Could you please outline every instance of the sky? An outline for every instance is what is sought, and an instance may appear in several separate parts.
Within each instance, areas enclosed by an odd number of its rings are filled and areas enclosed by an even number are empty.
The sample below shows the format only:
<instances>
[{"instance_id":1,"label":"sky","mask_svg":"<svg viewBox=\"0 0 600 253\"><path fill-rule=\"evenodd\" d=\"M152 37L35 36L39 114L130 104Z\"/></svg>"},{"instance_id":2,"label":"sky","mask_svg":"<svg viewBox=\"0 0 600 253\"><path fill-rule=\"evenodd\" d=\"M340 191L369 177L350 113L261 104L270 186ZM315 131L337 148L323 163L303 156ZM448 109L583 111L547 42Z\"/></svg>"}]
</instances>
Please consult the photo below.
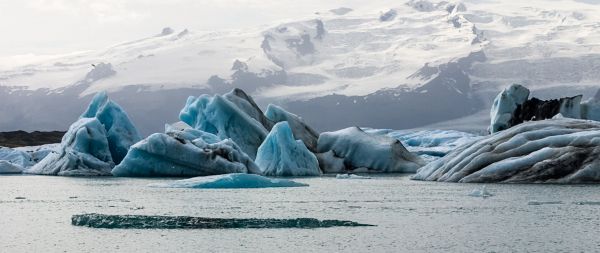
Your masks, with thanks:
<instances>
[{"instance_id":1,"label":"sky","mask_svg":"<svg viewBox=\"0 0 600 253\"><path fill-rule=\"evenodd\" d=\"M369 5L365 1L355 0L329 0L325 1L311 0L144 0L22 0L18 1L0 0L0 30L3 34L0 40L0 57L20 55L51 55L103 48L119 43L146 37L159 33L164 27L171 27L177 30L190 29L196 31L209 30L240 29L271 23L282 20L298 18L312 15L316 12L344 6L350 7ZM389 3L394 1L382 0Z\"/></svg>"}]
</instances>

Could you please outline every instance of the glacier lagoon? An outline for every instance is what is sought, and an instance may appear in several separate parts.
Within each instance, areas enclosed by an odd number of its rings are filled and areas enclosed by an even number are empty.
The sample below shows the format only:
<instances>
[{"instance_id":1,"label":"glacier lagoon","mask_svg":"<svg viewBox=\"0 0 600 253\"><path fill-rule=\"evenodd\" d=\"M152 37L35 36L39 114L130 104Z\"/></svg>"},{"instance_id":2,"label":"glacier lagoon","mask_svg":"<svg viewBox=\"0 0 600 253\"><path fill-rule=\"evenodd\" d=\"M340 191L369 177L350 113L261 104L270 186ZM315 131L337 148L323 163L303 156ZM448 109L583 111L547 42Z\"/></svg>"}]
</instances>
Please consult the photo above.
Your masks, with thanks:
<instances>
[{"instance_id":1,"label":"glacier lagoon","mask_svg":"<svg viewBox=\"0 0 600 253\"><path fill-rule=\"evenodd\" d=\"M551 251L586 252L600 247L598 227L600 219L597 214L600 207L600 185L554 185L486 184L486 190L494 196L485 198L468 196L475 189L479 189L484 185L415 181L402 174L369 174L370 179L345 180L330 176L311 178L292 178L297 182L309 184L309 187L248 189L197 189L148 187L149 184L171 182L172 178L129 178L107 177L83 178L13 175L0 177L0 223L4 229L0 235L2 252L79 252L83 250L91 252L235 252L242 248L247 252L283 251L294 252L428 252L508 252L512 251L545 252ZM83 213L146 215L191 216L222 218L296 218L337 219L377 225L373 227L344 227L309 229L216 229L204 230L168 229L101 229L71 226L71 215Z\"/></svg>"}]
</instances>

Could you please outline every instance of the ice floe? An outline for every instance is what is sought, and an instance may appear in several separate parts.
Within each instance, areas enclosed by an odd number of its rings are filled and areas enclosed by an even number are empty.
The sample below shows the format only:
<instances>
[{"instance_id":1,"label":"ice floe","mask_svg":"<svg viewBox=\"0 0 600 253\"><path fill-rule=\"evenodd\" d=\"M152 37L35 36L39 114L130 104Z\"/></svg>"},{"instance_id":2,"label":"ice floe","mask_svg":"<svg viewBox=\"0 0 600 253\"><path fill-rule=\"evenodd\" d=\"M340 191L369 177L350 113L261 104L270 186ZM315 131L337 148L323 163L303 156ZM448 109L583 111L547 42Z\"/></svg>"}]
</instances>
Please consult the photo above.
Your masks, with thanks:
<instances>
[{"instance_id":1,"label":"ice floe","mask_svg":"<svg viewBox=\"0 0 600 253\"><path fill-rule=\"evenodd\" d=\"M308 186L308 184L299 183L294 181L283 179L275 179L253 174L234 173L230 174L198 177L164 183L160 183L150 184L151 187L172 188L206 188L211 189L234 188L263 188L286 187L301 187Z\"/></svg>"}]
</instances>

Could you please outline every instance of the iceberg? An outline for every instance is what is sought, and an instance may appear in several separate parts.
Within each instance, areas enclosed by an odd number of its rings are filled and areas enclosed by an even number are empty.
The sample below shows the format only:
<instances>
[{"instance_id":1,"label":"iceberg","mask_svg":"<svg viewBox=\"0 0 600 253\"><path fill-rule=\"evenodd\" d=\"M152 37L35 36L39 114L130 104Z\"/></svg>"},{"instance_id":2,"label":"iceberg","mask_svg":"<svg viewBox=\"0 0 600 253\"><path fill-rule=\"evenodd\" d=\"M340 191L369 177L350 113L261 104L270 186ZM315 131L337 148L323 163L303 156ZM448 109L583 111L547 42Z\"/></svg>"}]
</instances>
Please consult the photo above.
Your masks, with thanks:
<instances>
[{"instance_id":1,"label":"iceberg","mask_svg":"<svg viewBox=\"0 0 600 253\"><path fill-rule=\"evenodd\" d=\"M270 176L317 176L321 175L318 161L314 154L310 152L301 140L295 140L291 129L287 121L276 123L266 138L259 148L255 162L261 168L263 175Z\"/></svg>"},{"instance_id":2,"label":"iceberg","mask_svg":"<svg viewBox=\"0 0 600 253\"><path fill-rule=\"evenodd\" d=\"M594 97L581 104L582 108L581 109L582 117L583 119L587 119L591 120L600 121L600 90L598 90L598 91Z\"/></svg>"},{"instance_id":3,"label":"iceberg","mask_svg":"<svg viewBox=\"0 0 600 253\"><path fill-rule=\"evenodd\" d=\"M201 137L191 140L191 136L182 131L170 129L167 134L156 133L133 145L123 161L111 171L114 176L129 177L190 177L234 173L256 173L260 174L260 170L250 157L243 152L231 138L212 143L218 138L207 133Z\"/></svg>"},{"instance_id":4,"label":"iceberg","mask_svg":"<svg viewBox=\"0 0 600 253\"><path fill-rule=\"evenodd\" d=\"M262 111L259 107L255 102L252 97L248 95L242 90L238 88L234 88L233 90L228 93L224 94L223 97L237 106L240 110L260 123L268 130L270 130L276 122L272 122L268 117L264 115Z\"/></svg>"},{"instance_id":5,"label":"iceberg","mask_svg":"<svg viewBox=\"0 0 600 253\"><path fill-rule=\"evenodd\" d=\"M115 164L119 164L128 152L130 146L141 140L140 135L127 114L120 106L109 99L106 92L100 92L94 96L86 111L82 114L80 118L96 118L104 125L112 157Z\"/></svg>"},{"instance_id":6,"label":"iceberg","mask_svg":"<svg viewBox=\"0 0 600 253\"><path fill-rule=\"evenodd\" d=\"M363 128L364 131L371 134L385 135L401 141L408 151L416 154L428 162L439 159L447 154L458 146L473 142L482 137L474 134L452 130L401 130L375 129Z\"/></svg>"},{"instance_id":7,"label":"iceberg","mask_svg":"<svg viewBox=\"0 0 600 253\"><path fill-rule=\"evenodd\" d=\"M357 127L351 127L334 132L326 132L321 134L318 140L317 150L320 156L320 160L325 162L321 166L324 172L329 173L358 172L381 172L412 173L425 164L423 160L417 156L411 153L404 147L400 141L387 136L369 134ZM336 164L340 164L339 159L343 159L344 168L336 167L332 168L326 165Z\"/></svg>"},{"instance_id":8,"label":"iceberg","mask_svg":"<svg viewBox=\"0 0 600 253\"><path fill-rule=\"evenodd\" d=\"M337 174L336 177L336 179L371 179L371 177L363 176L352 174Z\"/></svg>"},{"instance_id":9,"label":"iceberg","mask_svg":"<svg viewBox=\"0 0 600 253\"><path fill-rule=\"evenodd\" d=\"M35 163L30 155L26 152L15 148L0 147L0 161L4 161L18 166L21 168L26 168L34 165Z\"/></svg>"},{"instance_id":10,"label":"iceberg","mask_svg":"<svg viewBox=\"0 0 600 253\"><path fill-rule=\"evenodd\" d=\"M490 114L491 119L490 132L493 133L506 129L510 128L512 125L512 120L514 116L515 112L519 106L523 105L527 100L529 96L530 92L527 88L517 84L514 84L504 89L495 99L494 99Z\"/></svg>"},{"instance_id":11,"label":"iceberg","mask_svg":"<svg viewBox=\"0 0 600 253\"><path fill-rule=\"evenodd\" d=\"M195 129L210 133L215 135L222 139L231 139L249 156L253 159L256 157L257 150L268 134L268 130L257 120L245 112L258 109L249 102L242 102L243 99L236 95L231 95L227 97L235 97L234 102L221 95L210 96L206 95L202 95L198 97L189 97L184 108L180 111L179 119Z\"/></svg>"},{"instance_id":12,"label":"iceberg","mask_svg":"<svg viewBox=\"0 0 600 253\"><path fill-rule=\"evenodd\" d=\"M584 103L581 103L583 96L579 95L571 97L565 97L557 99L541 100L535 97L528 99L529 93L528 89L520 85L513 84L500 93L495 99L490 113L491 117L490 133L494 133L528 121L536 121L550 119L559 114L563 117L567 118L600 120L600 115L596 115L600 109L597 104L600 104L600 98L596 99L592 99Z\"/></svg>"},{"instance_id":13,"label":"iceberg","mask_svg":"<svg viewBox=\"0 0 600 253\"><path fill-rule=\"evenodd\" d=\"M47 144L36 146L30 146L13 148L16 150L22 151L27 153L30 156L33 163L37 163L43 159L49 154L59 149L60 145L60 143L56 143L52 144Z\"/></svg>"},{"instance_id":14,"label":"iceberg","mask_svg":"<svg viewBox=\"0 0 600 253\"><path fill-rule=\"evenodd\" d=\"M294 181L282 179L273 179L258 175L253 174L233 173L232 174L218 175L213 176L197 177L165 183L150 184L151 187L174 188L199 188L218 189L241 188L261 188L284 187L299 187L308 186L307 184L299 183Z\"/></svg>"},{"instance_id":15,"label":"iceberg","mask_svg":"<svg viewBox=\"0 0 600 253\"><path fill-rule=\"evenodd\" d=\"M55 151L49 154L42 160L24 172L30 174L57 175L62 176L102 176L111 175L110 172L114 165L111 155L104 125L100 121L95 118L82 118L71 125L69 129L63 138L59 148Z\"/></svg>"},{"instance_id":16,"label":"iceberg","mask_svg":"<svg viewBox=\"0 0 600 253\"><path fill-rule=\"evenodd\" d=\"M286 111L282 108L273 104L269 104L265 113L266 117L270 120L276 123L279 122L287 121L290 127L295 138L303 141L307 148L312 152L316 152L317 148L317 142L319 135L319 133L305 123L300 117L296 115Z\"/></svg>"},{"instance_id":17,"label":"iceberg","mask_svg":"<svg viewBox=\"0 0 600 253\"><path fill-rule=\"evenodd\" d=\"M474 183L600 183L600 122L585 120L563 118L527 122L478 140L473 143L460 146L446 156L429 164L418 170L412 179L432 181Z\"/></svg>"},{"instance_id":18,"label":"iceberg","mask_svg":"<svg viewBox=\"0 0 600 253\"><path fill-rule=\"evenodd\" d=\"M488 197L495 196L488 191L487 192L486 186L482 186L481 188L477 188L472 190L472 191L469 195L469 196L476 197L486 198Z\"/></svg>"},{"instance_id":19,"label":"iceberg","mask_svg":"<svg viewBox=\"0 0 600 253\"><path fill-rule=\"evenodd\" d=\"M5 160L0 160L0 174L16 174L23 173L21 172L25 169L23 167Z\"/></svg>"}]
</instances>

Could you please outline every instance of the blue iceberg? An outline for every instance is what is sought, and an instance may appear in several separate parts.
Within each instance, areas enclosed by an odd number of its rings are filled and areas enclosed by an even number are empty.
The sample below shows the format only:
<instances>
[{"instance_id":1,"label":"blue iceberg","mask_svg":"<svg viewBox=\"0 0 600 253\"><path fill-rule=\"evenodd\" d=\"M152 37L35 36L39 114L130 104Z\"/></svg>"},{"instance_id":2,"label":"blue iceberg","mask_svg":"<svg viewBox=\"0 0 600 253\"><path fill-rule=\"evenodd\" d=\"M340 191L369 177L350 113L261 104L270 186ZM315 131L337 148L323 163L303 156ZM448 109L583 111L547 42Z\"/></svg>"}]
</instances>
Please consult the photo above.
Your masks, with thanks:
<instances>
[{"instance_id":1,"label":"blue iceberg","mask_svg":"<svg viewBox=\"0 0 600 253\"><path fill-rule=\"evenodd\" d=\"M119 105L108 99L107 92L101 92L96 94L85 112L81 116L81 118L96 118L104 125L112 157L115 164L119 164L128 152L130 146L142 139L140 135L127 114Z\"/></svg>"},{"instance_id":2,"label":"blue iceberg","mask_svg":"<svg viewBox=\"0 0 600 253\"><path fill-rule=\"evenodd\" d=\"M214 141L217 137L207 133L192 140L194 131L180 131L170 128L167 134L159 133L153 134L132 146L129 152L121 163L112 170L113 176L142 177L187 177L234 173L260 173L259 169L252 159L241 150L232 140L228 139L212 143L204 140Z\"/></svg>"},{"instance_id":3,"label":"blue iceberg","mask_svg":"<svg viewBox=\"0 0 600 253\"><path fill-rule=\"evenodd\" d=\"M24 173L35 174L69 176L102 176L111 175L110 172L114 165L111 155L104 125L100 121L95 118L82 118L71 125L68 131L64 136L58 150L49 154L42 160L30 168L25 170Z\"/></svg>"},{"instance_id":4,"label":"blue iceberg","mask_svg":"<svg viewBox=\"0 0 600 253\"><path fill-rule=\"evenodd\" d=\"M310 152L301 140L295 140L291 129L287 121L283 121L276 124L259 148L255 162L261 168L263 175L270 176L319 176L321 173L317 159L314 154Z\"/></svg>"},{"instance_id":5,"label":"blue iceberg","mask_svg":"<svg viewBox=\"0 0 600 253\"><path fill-rule=\"evenodd\" d=\"M273 179L258 175L238 173L233 173L233 174L199 177L175 181L167 183L160 183L148 185L152 187L177 188L209 188L213 189L240 188L261 188L284 187L301 187L308 186L308 184L299 183L294 181L282 179Z\"/></svg>"},{"instance_id":6,"label":"blue iceberg","mask_svg":"<svg viewBox=\"0 0 600 253\"><path fill-rule=\"evenodd\" d=\"M32 162L31 166L45 158L46 156L55 151L59 149L60 145L60 143L56 143L52 144L47 144L36 146L32 146L18 147L13 149L25 152L30 156Z\"/></svg>"},{"instance_id":7,"label":"blue iceberg","mask_svg":"<svg viewBox=\"0 0 600 253\"><path fill-rule=\"evenodd\" d=\"M26 168L34 165L35 163L32 158L31 155L24 151L19 150L15 148L15 149L4 147L0 147L0 161L4 161L18 166L22 168Z\"/></svg>"},{"instance_id":8,"label":"blue iceberg","mask_svg":"<svg viewBox=\"0 0 600 253\"><path fill-rule=\"evenodd\" d=\"M268 134L268 130L257 120L245 112L255 108L247 105L240 107L235 103L220 95L211 96L205 95L197 97L189 97L179 116L180 120L191 126L195 129L211 133L222 139L230 138L239 145L244 152L253 159L256 157L257 150ZM244 104L238 100L234 100L239 104Z\"/></svg>"},{"instance_id":9,"label":"blue iceberg","mask_svg":"<svg viewBox=\"0 0 600 253\"><path fill-rule=\"evenodd\" d=\"M291 113L278 106L271 104L269 104L265 113L266 117L270 120L276 123L279 122L287 121L290 127L295 138L303 141L307 148L312 152L316 152L317 148L317 142L319 135L319 133L313 129L304 122L301 117Z\"/></svg>"},{"instance_id":10,"label":"blue iceberg","mask_svg":"<svg viewBox=\"0 0 600 253\"><path fill-rule=\"evenodd\" d=\"M365 172L408 173L414 172L426 163L421 158L410 152L403 146L401 142L388 136L369 134L357 127L352 127L333 132L326 132L321 134L318 140L317 150L323 171L329 173Z\"/></svg>"},{"instance_id":11,"label":"blue iceberg","mask_svg":"<svg viewBox=\"0 0 600 253\"><path fill-rule=\"evenodd\" d=\"M25 169L23 167L5 160L0 160L0 174L16 174L23 173L21 172Z\"/></svg>"}]
</instances>

